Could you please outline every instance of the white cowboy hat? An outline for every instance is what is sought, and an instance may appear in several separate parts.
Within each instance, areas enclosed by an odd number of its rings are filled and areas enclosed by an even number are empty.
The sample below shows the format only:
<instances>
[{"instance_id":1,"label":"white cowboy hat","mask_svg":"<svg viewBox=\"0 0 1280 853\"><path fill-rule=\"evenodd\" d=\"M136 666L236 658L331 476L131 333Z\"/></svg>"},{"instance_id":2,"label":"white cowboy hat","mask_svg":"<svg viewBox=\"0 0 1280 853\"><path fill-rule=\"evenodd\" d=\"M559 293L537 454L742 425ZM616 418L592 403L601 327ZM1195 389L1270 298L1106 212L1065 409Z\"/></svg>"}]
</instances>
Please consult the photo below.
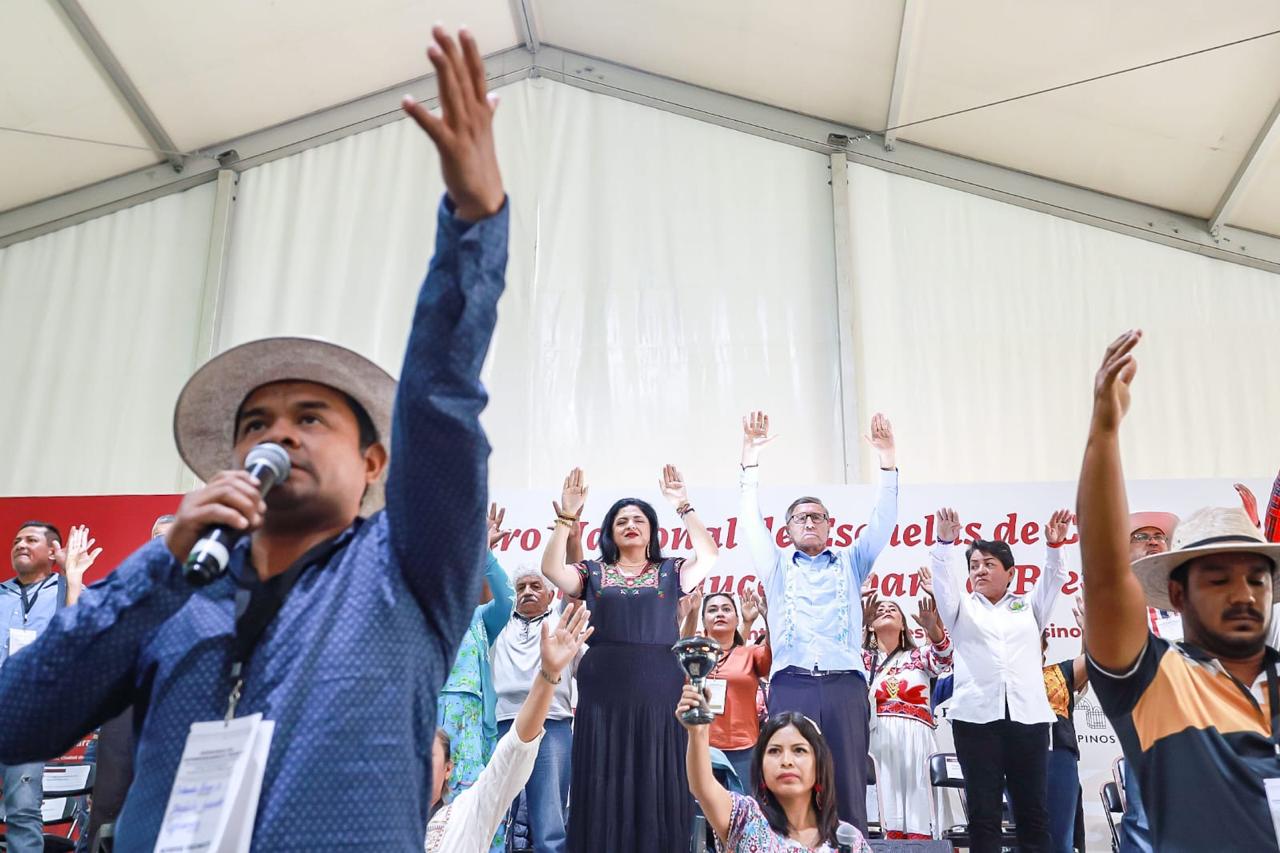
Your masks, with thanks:
<instances>
[{"instance_id":1,"label":"white cowboy hat","mask_svg":"<svg viewBox=\"0 0 1280 853\"><path fill-rule=\"evenodd\" d=\"M1257 553L1270 559L1273 564L1273 580L1280 565L1280 544L1269 543L1242 508L1207 507L1199 510L1178 524L1169 551L1143 558L1132 564L1133 571L1143 586L1148 604L1156 608L1167 610L1174 609L1168 596L1168 583L1171 572L1179 566L1198 557L1227 552Z\"/></svg>"},{"instance_id":2,"label":"white cowboy hat","mask_svg":"<svg viewBox=\"0 0 1280 853\"><path fill-rule=\"evenodd\" d=\"M245 343L216 355L197 370L182 388L174 412L174 438L181 457L196 475L206 482L221 470L234 468L235 418L244 401L255 389L268 384L285 381L306 381L324 385L346 394L362 406L376 428L379 441L390 450L391 417L397 382L374 362L345 347L318 339L297 337L273 337ZM369 486L360 510L367 516L382 508L385 502L385 471L380 479Z\"/></svg>"}]
</instances>

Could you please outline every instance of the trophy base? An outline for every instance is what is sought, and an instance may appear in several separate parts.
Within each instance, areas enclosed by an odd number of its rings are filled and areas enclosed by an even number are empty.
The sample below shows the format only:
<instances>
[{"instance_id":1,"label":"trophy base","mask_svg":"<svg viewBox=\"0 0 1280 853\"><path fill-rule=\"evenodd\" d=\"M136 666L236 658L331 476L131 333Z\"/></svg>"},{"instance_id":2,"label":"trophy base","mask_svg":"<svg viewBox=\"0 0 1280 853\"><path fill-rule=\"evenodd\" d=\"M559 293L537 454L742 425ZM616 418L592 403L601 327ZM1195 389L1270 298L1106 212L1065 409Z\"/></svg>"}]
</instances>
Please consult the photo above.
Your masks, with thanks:
<instances>
[{"instance_id":1,"label":"trophy base","mask_svg":"<svg viewBox=\"0 0 1280 853\"><path fill-rule=\"evenodd\" d=\"M711 725L714 721L714 715L704 708L695 708L687 711L681 715L681 719L686 723L690 725Z\"/></svg>"}]
</instances>

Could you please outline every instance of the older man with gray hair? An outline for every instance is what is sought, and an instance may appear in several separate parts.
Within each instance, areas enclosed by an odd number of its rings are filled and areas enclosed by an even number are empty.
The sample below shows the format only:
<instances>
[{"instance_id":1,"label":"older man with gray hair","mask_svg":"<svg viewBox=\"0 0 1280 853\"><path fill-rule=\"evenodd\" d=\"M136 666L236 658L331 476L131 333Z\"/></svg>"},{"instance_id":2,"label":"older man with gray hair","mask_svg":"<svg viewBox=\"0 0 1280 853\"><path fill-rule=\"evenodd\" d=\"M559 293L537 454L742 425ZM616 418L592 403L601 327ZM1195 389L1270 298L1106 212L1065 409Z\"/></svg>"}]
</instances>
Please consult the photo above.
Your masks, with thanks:
<instances>
[{"instance_id":1,"label":"older man with gray hair","mask_svg":"<svg viewBox=\"0 0 1280 853\"><path fill-rule=\"evenodd\" d=\"M541 668L540 639L544 624L554 631L561 617L561 607L554 604L554 589L537 568L522 564L513 574L515 604L510 620L492 646L492 675L497 698L496 711L500 736L505 736L510 729L535 677L545 677ZM544 728L545 732L532 773L524 791L531 847L538 853L563 853L566 848L565 823L569 792L572 744L573 678L585 647L577 654L568 678L561 678L556 685Z\"/></svg>"}]
</instances>

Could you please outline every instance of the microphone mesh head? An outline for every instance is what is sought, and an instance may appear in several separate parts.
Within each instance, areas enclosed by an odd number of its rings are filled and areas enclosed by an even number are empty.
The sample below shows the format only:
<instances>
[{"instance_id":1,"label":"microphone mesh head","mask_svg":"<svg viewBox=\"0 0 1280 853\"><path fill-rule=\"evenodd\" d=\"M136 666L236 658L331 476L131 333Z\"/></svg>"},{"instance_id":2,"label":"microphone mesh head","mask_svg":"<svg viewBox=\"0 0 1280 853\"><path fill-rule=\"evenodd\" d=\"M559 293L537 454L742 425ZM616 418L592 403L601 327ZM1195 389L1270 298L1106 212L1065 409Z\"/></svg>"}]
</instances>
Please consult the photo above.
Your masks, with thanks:
<instances>
[{"instance_id":1,"label":"microphone mesh head","mask_svg":"<svg viewBox=\"0 0 1280 853\"><path fill-rule=\"evenodd\" d=\"M845 845L853 845L856 839L856 832L854 827L850 824L846 822L839 822L836 832L836 837L838 844Z\"/></svg>"},{"instance_id":2,"label":"microphone mesh head","mask_svg":"<svg viewBox=\"0 0 1280 853\"><path fill-rule=\"evenodd\" d=\"M265 442L256 446L248 453L245 463L246 470L257 464L264 464L271 468L275 474L277 483L283 481L288 477L291 467L290 459L285 449L276 443Z\"/></svg>"}]
</instances>

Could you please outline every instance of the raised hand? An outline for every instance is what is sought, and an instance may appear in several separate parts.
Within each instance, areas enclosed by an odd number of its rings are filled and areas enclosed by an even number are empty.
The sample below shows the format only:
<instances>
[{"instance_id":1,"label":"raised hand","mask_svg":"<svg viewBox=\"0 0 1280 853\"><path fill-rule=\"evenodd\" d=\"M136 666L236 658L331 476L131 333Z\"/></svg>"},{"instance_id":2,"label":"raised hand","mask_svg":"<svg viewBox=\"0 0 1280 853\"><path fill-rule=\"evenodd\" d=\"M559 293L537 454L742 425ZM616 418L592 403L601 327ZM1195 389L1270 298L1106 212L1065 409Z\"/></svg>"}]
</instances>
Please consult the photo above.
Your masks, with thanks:
<instances>
[{"instance_id":1,"label":"raised hand","mask_svg":"<svg viewBox=\"0 0 1280 853\"><path fill-rule=\"evenodd\" d=\"M659 487L663 496L677 509L688 502L687 488L679 471L672 464L664 465L663 475L659 482Z\"/></svg>"},{"instance_id":2,"label":"raised hand","mask_svg":"<svg viewBox=\"0 0 1280 853\"><path fill-rule=\"evenodd\" d=\"M747 587L739 594L741 614L741 622L740 629L745 634L765 610L761 602L761 597L754 588Z\"/></svg>"},{"instance_id":3,"label":"raised hand","mask_svg":"<svg viewBox=\"0 0 1280 853\"><path fill-rule=\"evenodd\" d=\"M542 667L545 673L553 679L557 678L575 657L594 631L594 627L589 626L590 611L580 602L574 602L563 612L554 632L544 621L540 644L540 651Z\"/></svg>"},{"instance_id":4,"label":"raised hand","mask_svg":"<svg viewBox=\"0 0 1280 853\"><path fill-rule=\"evenodd\" d=\"M459 31L457 41L440 25L431 30L435 43L428 47L427 54L437 73L441 113L439 117L432 115L425 105L406 95L401 106L430 137L438 149L446 189L460 219L472 222L494 215L502 208L505 196L493 139L492 120L498 101L496 96L488 94L484 64L474 38L466 28Z\"/></svg>"},{"instance_id":5,"label":"raised hand","mask_svg":"<svg viewBox=\"0 0 1280 853\"><path fill-rule=\"evenodd\" d=\"M872 592L863 595L862 599L863 617L863 622L864 626L870 626L875 620L878 607L880 603L880 599L877 593Z\"/></svg>"},{"instance_id":6,"label":"raised hand","mask_svg":"<svg viewBox=\"0 0 1280 853\"><path fill-rule=\"evenodd\" d=\"M223 525L245 532L252 532L261 526L266 507L255 480L245 470L226 470L218 473L204 486L186 494L179 505L174 522L165 535L166 546L179 563L185 562L192 548L206 528L213 525Z\"/></svg>"},{"instance_id":7,"label":"raised hand","mask_svg":"<svg viewBox=\"0 0 1280 853\"><path fill-rule=\"evenodd\" d=\"M918 602L917 612L912 618L915 623L925 630L932 642L940 642L944 635L940 616L938 613L936 603L932 596L924 596Z\"/></svg>"},{"instance_id":8,"label":"raised hand","mask_svg":"<svg viewBox=\"0 0 1280 853\"><path fill-rule=\"evenodd\" d=\"M1244 510L1255 526L1261 528L1261 520L1258 513L1257 499L1253 492L1243 483L1235 483L1234 487L1240 497Z\"/></svg>"},{"instance_id":9,"label":"raised hand","mask_svg":"<svg viewBox=\"0 0 1280 853\"><path fill-rule=\"evenodd\" d=\"M495 503L491 503L488 518L488 546L490 551L510 535L509 531L502 530L502 526L505 515L505 508L501 508Z\"/></svg>"},{"instance_id":10,"label":"raised hand","mask_svg":"<svg viewBox=\"0 0 1280 853\"><path fill-rule=\"evenodd\" d=\"M681 597L677 603L677 623L679 627L681 638L693 637L697 634L698 622L700 616L703 593L700 585L690 593Z\"/></svg>"},{"instance_id":11,"label":"raised hand","mask_svg":"<svg viewBox=\"0 0 1280 853\"><path fill-rule=\"evenodd\" d=\"M1058 545L1066 539L1071 525L1075 517L1069 509L1061 509L1054 512L1045 527L1046 541L1051 545Z\"/></svg>"},{"instance_id":12,"label":"raised hand","mask_svg":"<svg viewBox=\"0 0 1280 853\"><path fill-rule=\"evenodd\" d=\"M62 558L59 562L63 569L69 583L81 584L85 572L91 567L103 550L101 547L94 548L96 540L89 537L88 526L72 526L66 547L61 550Z\"/></svg>"},{"instance_id":13,"label":"raised hand","mask_svg":"<svg viewBox=\"0 0 1280 853\"><path fill-rule=\"evenodd\" d=\"M690 684L685 683L675 714L685 728L690 730L705 729L705 726L700 726L686 722L683 718L684 713L700 706L707 707L707 696L699 694L698 690Z\"/></svg>"},{"instance_id":14,"label":"raised hand","mask_svg":"<svg viewBox=\"0 0 1280 853\"><path fill-rule=\"evenodd\" d=\"M588 490L582 470L575 467L565 479L561 495L560 506L565 514L575 518L579 517L585 504Z\"/></svg>"},{"instance_id":15,"label":"raised hand","mask_svg":"<svg viewBox=\"0 0 1280 853\"><path fill-rule=\"evenodd\" d=\"M892 425L888 418L880 413L873 415L869 433L863 435L863 439L874 449L876 450L880 460L880 467L884 469L892 469L896 467L896 451Z\"/></svg>"},{"instance_id":16,"label":"raised hand","mask_svg":"<svg viewBox=\"0 0 1280 853\"><path fill-rule=\"evenodd\" d=\"M1094 399L1091 429L1103 432L1116 432L1130 405L1130 386L1138 367L1133 351L1142 338L1142 330L1130 330L1111 343L1105 353L1103 362L1095 376Z\"/></svg>"},{"instance_id":17,"label":"raised hand","mask_svg":"<svg viewBox=\"0 0 1280 853\"><path fill-rule=\"evenodd\" d=\"M743 418L743 441L741 461L743 465L757 465L760 453L765 446L775 440L777 436L769 434L769 417L762 411L753 411Z\"/></svg>"},{"instance_id":18,"label":"raised hand","mask_svg":"<svg viewBox=\"0 0 1280 853\"><path fill-rule=\"evenodd\" d=\"M961 528L960 518L958 512L951 508L940 508L935 515L937 522L937 538L942 541L954 543L958 541Z\"/></svg>"},{"instance_id":19,"label":"raised hand","mask_svg":"<svg viewBox=\"0 0 1280 853\"><path fill-rule=\"evenodd\" d=\"M916 575L919 579L920 586L931 598L934 594L932 570L927 566L922 566L917 569Z\"/></svg>"}]
</instances>

